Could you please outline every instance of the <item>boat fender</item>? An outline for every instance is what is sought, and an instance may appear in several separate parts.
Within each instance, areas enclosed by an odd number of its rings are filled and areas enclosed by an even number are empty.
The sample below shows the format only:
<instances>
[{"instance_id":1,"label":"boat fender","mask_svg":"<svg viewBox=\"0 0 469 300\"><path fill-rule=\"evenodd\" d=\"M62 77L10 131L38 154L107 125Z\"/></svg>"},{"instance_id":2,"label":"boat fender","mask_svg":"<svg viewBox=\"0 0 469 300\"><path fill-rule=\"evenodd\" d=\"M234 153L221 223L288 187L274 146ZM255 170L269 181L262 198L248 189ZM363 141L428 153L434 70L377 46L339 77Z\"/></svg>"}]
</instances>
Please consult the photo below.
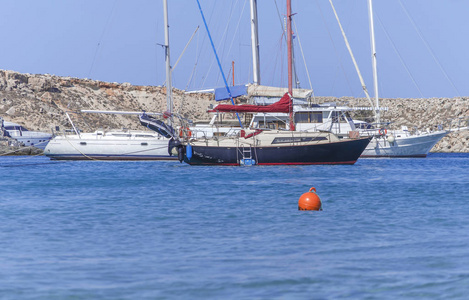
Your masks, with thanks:
<instances>
[{"instance_id":1,"label":"boat fender","mask_svg":"<svg viewBox=\"0 0 469 300\"><path fill-rule=\"evenodd\" d=\"M182 162L184 159L184 150L183 146L180 146L176 149L178 149L178 159L182 164Z\"/></svg>"},{"instance_id":2,"label":"boat fender","mask_svg":"<svg viewBox=\"0 0 469 300\"><path fill-rule=\"evenodd\" d=\"M319 197L316 193L316 190L313 186L309 191L309 192L302 194L299 199L298 206L298 210L313 210L317 211L322 210L322 205L321 201Z\"/></svg>"},{"instance_id":3,"label":"boat fender","mask_svg":"<svg viewBox=\"0 0 469 300\"><path fill-rule=\"evenodd\" d=\"M186 147L186 156L189 161L192 157L192 147L189 143Z\"/></svg>"},{"instance_id":4,"label":"boat fender","mask_svg":"<svg viewBox=\"0 0 469 300\"><path fill-rule=\"evenodd\" d=\"M393 135L389 135L387 139L389 143L393 143L395 141L395 137Z\"/></svg>"},{"instance_id":5,"label":"boat fender","mask_svg":"<svg viewBox=\"0 0 469 300\"><path fill-rule=\"evenodd\" d=\"M382 128L379 130L379 134L382 136L385 136L387 133L387 129L386 128Z\"/></svg>"}]
</instances>

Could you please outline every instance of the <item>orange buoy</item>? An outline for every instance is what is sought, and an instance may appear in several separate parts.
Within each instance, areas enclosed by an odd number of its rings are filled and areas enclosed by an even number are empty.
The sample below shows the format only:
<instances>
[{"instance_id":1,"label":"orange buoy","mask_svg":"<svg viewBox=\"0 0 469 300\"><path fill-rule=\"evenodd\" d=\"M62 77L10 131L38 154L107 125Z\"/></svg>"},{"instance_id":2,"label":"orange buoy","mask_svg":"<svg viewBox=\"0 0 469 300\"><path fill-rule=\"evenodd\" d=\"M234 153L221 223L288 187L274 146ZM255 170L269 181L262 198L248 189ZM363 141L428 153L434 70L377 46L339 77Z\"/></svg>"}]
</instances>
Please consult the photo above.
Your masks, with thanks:
<instances>
[{"instance_id":1,"label":"orange buoy","mask_svg":"<svg viewBox=\"0 0 469 300\"><path fill-rule=\"evenodd\" d=\"M319 211L317 210L322 210L322 205L321 201L319 197L316 193L316 190L313 186L309 191L300 196L298 204L298 210L314 210Z\"/></svg>"}]
</instances>

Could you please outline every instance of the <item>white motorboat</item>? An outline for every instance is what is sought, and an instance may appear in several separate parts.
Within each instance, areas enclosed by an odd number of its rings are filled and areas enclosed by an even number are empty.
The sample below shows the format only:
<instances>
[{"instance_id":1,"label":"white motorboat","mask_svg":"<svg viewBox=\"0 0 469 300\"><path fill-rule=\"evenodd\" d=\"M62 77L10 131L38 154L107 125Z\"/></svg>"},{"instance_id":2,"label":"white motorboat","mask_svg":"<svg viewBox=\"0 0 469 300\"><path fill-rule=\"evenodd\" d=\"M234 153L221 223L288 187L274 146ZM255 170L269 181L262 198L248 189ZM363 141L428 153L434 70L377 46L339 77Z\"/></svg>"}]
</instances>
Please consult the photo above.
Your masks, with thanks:
<instances>
[{"instance_id":1,"label":"white motorboat","mask_svg":"<svg viewBox=\"0 0 469 300\"><path fill-rule=\"evenodd\" d=\"M51 139L53 134L43 132L31 131L27 129L23 126L19 124L11 122L6 121L2 121L1 128L5 136L11 137L16 140L19 144L27 147L32 146L43 150Z\"/></svg>"}]
</instances>

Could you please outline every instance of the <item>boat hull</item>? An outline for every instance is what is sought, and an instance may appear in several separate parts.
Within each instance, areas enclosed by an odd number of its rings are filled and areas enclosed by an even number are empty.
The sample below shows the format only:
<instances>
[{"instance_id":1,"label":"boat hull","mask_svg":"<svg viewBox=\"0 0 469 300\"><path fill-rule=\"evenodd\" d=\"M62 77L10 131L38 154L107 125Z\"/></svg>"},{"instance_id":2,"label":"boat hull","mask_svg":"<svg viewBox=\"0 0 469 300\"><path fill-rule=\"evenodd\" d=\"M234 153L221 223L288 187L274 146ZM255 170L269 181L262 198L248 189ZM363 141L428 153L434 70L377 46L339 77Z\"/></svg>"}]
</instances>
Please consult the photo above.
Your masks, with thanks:
<instances>
[{"instance_id":1,"label":"boat hull","mask_svg":"<svg viewBox=\"0 0 469 300\"><path fill-rule=\"evenodd\" d=\"M44 155L54 160L146 160L177 160L177 156L171 156L168 152L168 139L133 139L81 138L65 137L61 136L51 140L44 151Z\"/></svg>"},{"instance_id":2,"label":"boat hull","mask_svg":"<svg viewBox=\"0 0 469 300\"><path fill-rule=\"evenodd\" d=\"M353 140L341 141L329 143L306 145L271 146L251 147L251 156L258 165L331 165L340 164L351 165L355 163L368 144L371 138L365 138ZM184 161L191 165L226 165L237 166L241 164L243 157L241 148L235 147L201 146L192 145L192 156L189 160L185 155Z\"/></svg>"},{"instance_id":3,"label":"boat hull","mask_svg":"<svg viewBox=\"0 0 469 300\"><path fill-rule=\"evenodd\" d=\"M361 157L364 158L391 157L401 158L410 157L419 157L423 158L427 156L431 149L445 136L450 132L448 131L441 131L437 132L419 135L415 135L397 138L391 143L384 138L374 138L362 153Z\"/></svg>"}]
</instances>

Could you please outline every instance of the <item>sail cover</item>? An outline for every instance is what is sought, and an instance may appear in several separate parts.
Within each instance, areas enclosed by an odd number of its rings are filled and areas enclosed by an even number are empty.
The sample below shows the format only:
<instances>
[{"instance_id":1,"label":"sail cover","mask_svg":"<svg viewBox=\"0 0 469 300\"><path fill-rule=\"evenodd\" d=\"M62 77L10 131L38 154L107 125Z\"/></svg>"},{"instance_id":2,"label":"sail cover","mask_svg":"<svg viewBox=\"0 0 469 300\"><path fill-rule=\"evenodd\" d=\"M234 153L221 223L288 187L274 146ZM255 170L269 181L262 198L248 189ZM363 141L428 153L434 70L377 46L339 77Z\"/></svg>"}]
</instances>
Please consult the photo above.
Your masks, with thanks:
<instances>
[{"instance_id":1,"label":"sail cover","mask_svg":"<svg viewBox=\"0 0 469 300\"><path fill-rule=\"evenodd\" d=\"M140 124L158 133L167 138L170 138L175 136L175 132L174 128L160 120L158 120L144 113L143 113L139 116Z\"/></svg>"},{"instance_id":2,"label":"sail cover","mask_svg":"<svg viewBox=\"0 0 469 300\"><path fill-rule=\"evenodd\" d=\"M243 95L247 95L247 86L245 85L239 85L237 86L233 86L228 89L230 89L231 97L229 95L226 87L220 88L216 88L215 91L215 99L216 101L229 100L229 99L238 97Z\"/></svg>"},{"instance_id":3,"label":"sail cover","mask_svg":"<svg viewBox=\"0 0 469 300\"><path fill-rule=\"evenodd\" d=\"M262 112L271 113L275 112L280 113L286 113L290 112L292 104L291 98L288 93L285 93L283 97L279 101L269 105L259 106L261 105L252 105L248 104L242 105L235 105L221 104L216 106L213 110L209 110L208 112L228 112L232 113L237 112Z\"/></svg>"}]
</instances>

